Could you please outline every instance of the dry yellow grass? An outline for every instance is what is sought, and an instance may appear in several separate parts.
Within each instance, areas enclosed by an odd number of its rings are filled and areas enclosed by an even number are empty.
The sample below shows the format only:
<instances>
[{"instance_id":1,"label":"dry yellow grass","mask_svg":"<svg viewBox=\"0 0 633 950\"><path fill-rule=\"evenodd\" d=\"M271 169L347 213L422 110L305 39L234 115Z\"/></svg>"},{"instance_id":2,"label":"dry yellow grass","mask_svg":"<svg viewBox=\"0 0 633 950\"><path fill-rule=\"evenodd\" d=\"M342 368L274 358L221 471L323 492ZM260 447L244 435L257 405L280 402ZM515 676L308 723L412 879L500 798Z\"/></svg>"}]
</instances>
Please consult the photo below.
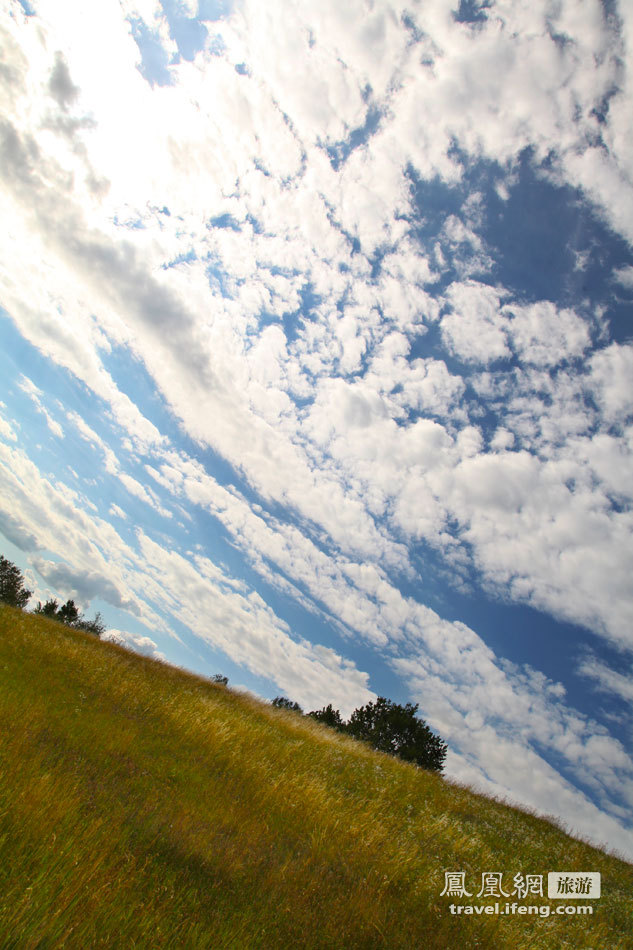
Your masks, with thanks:
<instances>
[{"instance_id":1,"label":"dry yellow grass","mask_svg":"<svg viewBox=\"0 0 633 950\"><path fill-rule=\"evenodd\" d=\"M633 948L633 867L571 838L555 826L382 755L296 715L277 711L242 695L41 618L0 609L0 947L251 948L514 948ZM507 882L516 874L564 870L600 870L604 891L591 916L452 916L443 889L445 871L462 870L477 884L482 871L503 871ZM525 902L554 906L561 902L529 897Z\"/></svg>"}]
</instances>

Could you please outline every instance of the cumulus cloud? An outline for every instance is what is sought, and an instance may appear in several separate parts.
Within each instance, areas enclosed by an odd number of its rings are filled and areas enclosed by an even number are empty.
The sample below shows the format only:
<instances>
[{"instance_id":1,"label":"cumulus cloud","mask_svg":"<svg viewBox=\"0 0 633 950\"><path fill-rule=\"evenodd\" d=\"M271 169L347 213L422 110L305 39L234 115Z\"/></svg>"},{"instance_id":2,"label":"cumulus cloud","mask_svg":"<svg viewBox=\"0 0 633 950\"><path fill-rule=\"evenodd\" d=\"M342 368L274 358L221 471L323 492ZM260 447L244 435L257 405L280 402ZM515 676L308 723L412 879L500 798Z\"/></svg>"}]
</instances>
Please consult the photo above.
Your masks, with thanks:
<instances>
[{"instance_id":1,"label":"cumulus cloud","mask_svg":"<svg viewBox=\"0 0 633 950\"><path fill-rule=\"evenodd\" d=\"M166 662L166 657L158 648L156 642L149 637L114 628L109 628L101 638L118 644L150 658Z\"/></svg>"},{"instance_id":2,"label":"cumulus cloud","mask_svg":"<svg viewBox=\"0 0 633 950\"><path fill-rule=\"evenodd\" d=\"M62 53L58 51L55 57L55 64L50 76L48 87L49 92L63 111L67 111L69 107L78 96L79 90L72 82L67 64Z\"/></svg>"},{"instance_id":3,"label":"cumulus cloud","mask_svg":"<svg viewBox=\"0 0 633 950\"><path fill-rule=\"evenodd\" d=\"M0 414L0 436L5 439L15 442L17 441L17 436L14 430L9 422Z\"/></svg>"},{"instance_id":4,"label":"cumulus cloud","mask_svg":"<svg viewBox=\"0 0 633 950\"><path fill-rule=\"evenodd\" d=\"M123 599L121 593L110 579L93 572L80 570L61 561L55 562L36 557L32 561L34 567L45 580L65 596L72 594L85 604L94 598L98 597L116 607L134 610L134 604Z\"/></svg>"},{"instance_id":5,"label":"cumulus cloud","mask_svg":"<svg viewBox=\"0 0 633 950\"><path fill-rule=\"evenodd\" d=\"M590 337L586 322L570 310L558 311L551 302L545 301L528 306L505 308L511 315L510 336L518 354L523 362L540 366L554 366L563 360L580 356L589 347Z\"/></svg>"},{"instance_id":6,"label":"cumulus cloud","mask_svg":"<svg viewBox=\"0 0 633 950\"><path fill-rule=\"evenodd\" d=\"M633 412L633 396L630 383L633 366L633 346L614 343L608 347L595 353L591 360L591 374L590 378L591 392L598 402L607 422L618 422L630 419Z\"/></svg>"},{"instance_id":7,"label":"cumulus cloud","mask_svg":"<svg viewBox=\"0 0 633 950\"><path fill-rule=\"evenodd\" d=\"M36 536L27 529L18 517L14 516L7 510L0 512L0 530L5 537L23 551L32 551L38 548L38 544Z\"/></svg>"},{"instance_id":8,"label":"cumulus cloud","mask_svg":"<svg viewBox=\"0 0 633 950\"><path fill-rule=\"evenodd\" d=\"M613 277L615 281L627 290L633 290L633 265L628 265L615 269L613 273Z\"/></svg>"},{"instance_id":9,"label":"cumulus cloud","mask_svg":"<svg viewBox=\"0 0 633 950\"><path fill-rule=\"evenodd\" d=\"M473 281L465 284L454 284L449 290L447 297L451 308L441 321L442 334L449 349L465 362L475 362L487 365L496 360L510 357L511 352L508 346L507 334L509 322L501 308L499 292L493 288Z\"/></svg>"}]
</instances>

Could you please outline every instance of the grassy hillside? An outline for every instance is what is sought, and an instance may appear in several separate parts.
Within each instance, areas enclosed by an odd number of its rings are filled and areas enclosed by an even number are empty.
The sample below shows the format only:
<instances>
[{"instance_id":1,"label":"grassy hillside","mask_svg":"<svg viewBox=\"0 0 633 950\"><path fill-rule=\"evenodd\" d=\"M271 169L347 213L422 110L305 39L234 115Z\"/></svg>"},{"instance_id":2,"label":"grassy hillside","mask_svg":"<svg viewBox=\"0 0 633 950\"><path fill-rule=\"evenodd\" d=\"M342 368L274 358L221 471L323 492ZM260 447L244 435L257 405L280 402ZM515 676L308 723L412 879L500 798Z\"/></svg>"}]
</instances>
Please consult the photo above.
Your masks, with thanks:
<instances>
[{"instance_id":1,"label":"grassy hillside","mask_svg":"<svg viewBox=\"0 0 633 950\"><path fill-rule=\"evenodd\" d=\"M514 948L633 948L633 867L571 839L548 823L453 786L438 777L379 754L293 714L282 713L228 690L49 621L5 608L0 610L0 947L247 948ZM443 889L445 871L463 870L476 895L482 871L502 871L507 884L517 872L543 874L555 870L601 871L604 897L593 902L594 916L452 916ZM523 903L556 906L559 902L529 896Z\"/></svg>"}]
</instances>

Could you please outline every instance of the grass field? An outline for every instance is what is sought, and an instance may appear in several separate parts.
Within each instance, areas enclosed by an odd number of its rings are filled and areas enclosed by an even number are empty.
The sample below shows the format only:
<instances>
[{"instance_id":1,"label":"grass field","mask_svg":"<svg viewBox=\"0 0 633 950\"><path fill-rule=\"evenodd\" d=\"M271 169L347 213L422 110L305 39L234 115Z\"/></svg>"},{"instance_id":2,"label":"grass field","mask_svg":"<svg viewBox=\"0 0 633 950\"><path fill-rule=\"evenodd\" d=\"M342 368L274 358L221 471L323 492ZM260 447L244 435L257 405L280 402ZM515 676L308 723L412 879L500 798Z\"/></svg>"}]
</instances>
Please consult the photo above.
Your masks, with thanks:
<instances>
[{"instance_id":1,"label":"grass field","mask_svg":"<svg viewBox=\"0 0 633 950\"><path fill-rule=\"evenodd\" d=\"M0 610L0 947L235 948L492 948L592 948L598 950L633 947L633 867L573 839L545 821L480 796L369 749L292 713L283 713L222 687L41 618L5 608ZM554 870L601 871L603 897L591 903L593 916L451 915L449 903L494 904L495 900L442 898L445 871L465 871L468 889L478 893L482 871L503 871L506 891L516 873L545 875ZM518 904L558 907L562 902L530 895Z\"/></svg>"}]
</instances>

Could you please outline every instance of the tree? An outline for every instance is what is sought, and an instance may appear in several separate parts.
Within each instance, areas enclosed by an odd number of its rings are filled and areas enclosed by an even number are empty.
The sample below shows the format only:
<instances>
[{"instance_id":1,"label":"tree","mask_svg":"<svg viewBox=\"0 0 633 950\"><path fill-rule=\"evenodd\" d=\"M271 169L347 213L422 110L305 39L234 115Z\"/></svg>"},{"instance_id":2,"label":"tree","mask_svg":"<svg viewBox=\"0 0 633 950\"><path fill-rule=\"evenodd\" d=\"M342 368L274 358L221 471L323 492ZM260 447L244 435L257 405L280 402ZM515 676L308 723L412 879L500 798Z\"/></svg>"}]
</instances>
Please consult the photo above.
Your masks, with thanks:
<instances>
[{"instance_id":1,"label":"tree","mask_svg":"<svg viewBox=\"0 0 633 950\"><path fill-rule=\"evenodd\" d=\"M37 607L32 611L36 614L43 615L52 618L57 618L59 606L57 599L48 599L43 606L39 600Z\"/></svg>"},{"instance_id":2,"label":"tree","mask_svg":"<svg viewBox=\"0 0 633 950\"><path fill-rule=\"evenodd\" d=\"M75 628L94 635L100 638L106 631L107 627L103 620L100 612L97 612L95 616L92 620L87 619L80 615L78 620L71 625Z\"/></svg>"},{"instance_id":3,"label":"tree","mask_svg":"<svg viewBox=\"0 0 633 950\"><path fill-rule=\"evenodd\" d=\"M406 761L412 762L425 769L438 772L442 771L447 750L447 744L431 731L424 721L416 717L418 706L408 703L404 706L395 703L380 696L375 703L371 702L353 712L345 731L353 737L367 742L376 749L398 757Z\"/></svg>"},{"instance_id":4,"label":"tree","mask_svg":"<svg viewBox=\"0 0 633 950\"><path fill-rule=\"evenodd\" d=\"M87 619L79 611L73 599L69 599L60 607L56 599L48 599L43 606L39 601L34 613L48 617L76 629L101 637L107 628L99 611L92 620Z\"/></svg>"},{"instance_id":5,"label":"tree","mask_svg":"<svg viewBox=\"0 0 633 950\"><path fill-rule=\"evenodd\" d=\"M0 602L22 609L26 606L31 596L31 592L24 587L24 579L21 572L17 566L0 554Z\"/></svg>"},{"instance_id":6,"label":"tree","mask_svg":"<svg viewBox=\"0 0 633 950\"><path fill-rule=\"evenodd\" d=\"M284 709L302 714L303 710L298 703L292 701L285 697L279 696L272 700L272 706L278 708Z\"/></svg>"},{"instance_id":7,"label":"tree","mask_svg":"<svg viewBox=\"0 0 633 950\"><path fill-rule=\"evenodd\" d=\"M57 619L61 622L70 626L74 626L81 620L79 611L72 599L70 599L58 610Z\"/></svg>"},{"instance_id":8,"label":"tree","mask_svg":"<svg viewBox=\"0 0 633 950\"><path fill-rule=\"evenodd\" d=\"M347 727L342 718L339 710L333 708L332 704L328 704L328 706L316 711L311 711L308 716L323 724L335 729L342 731Z\"/></svg>"}]
</instances>

